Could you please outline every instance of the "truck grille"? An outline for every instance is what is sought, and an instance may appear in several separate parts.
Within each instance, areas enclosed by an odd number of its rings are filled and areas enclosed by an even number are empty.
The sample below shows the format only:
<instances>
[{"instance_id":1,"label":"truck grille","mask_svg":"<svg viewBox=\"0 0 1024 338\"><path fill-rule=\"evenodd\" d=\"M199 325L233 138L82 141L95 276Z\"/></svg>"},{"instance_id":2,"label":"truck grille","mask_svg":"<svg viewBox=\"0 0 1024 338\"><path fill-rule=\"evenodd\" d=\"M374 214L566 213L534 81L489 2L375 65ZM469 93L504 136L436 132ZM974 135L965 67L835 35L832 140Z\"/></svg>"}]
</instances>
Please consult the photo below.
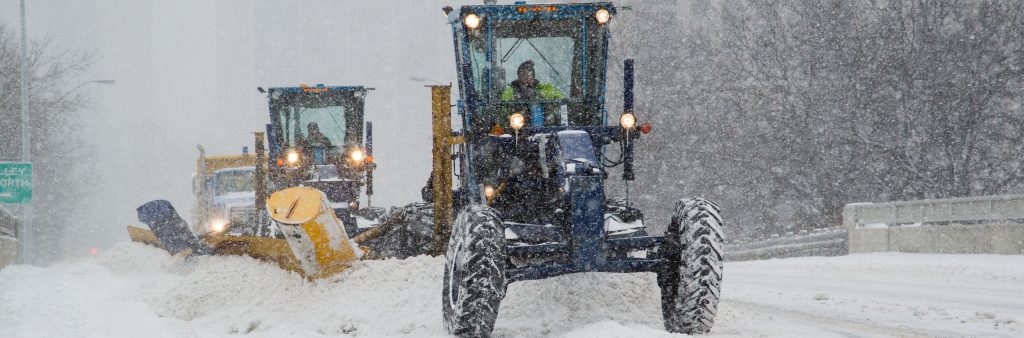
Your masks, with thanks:
<instances>
[{"instance_id":1,"label":"truck grille","mask_svg":"<svg viewBox=\"0 0 1024 338\"><path fill-rule=\"evenodd\" d=\"M248 223L255 218L255 208L252 206L245 207L234 207L230 208L229 216L229 220L233 223Z\"/></svg>"}]
</instances>

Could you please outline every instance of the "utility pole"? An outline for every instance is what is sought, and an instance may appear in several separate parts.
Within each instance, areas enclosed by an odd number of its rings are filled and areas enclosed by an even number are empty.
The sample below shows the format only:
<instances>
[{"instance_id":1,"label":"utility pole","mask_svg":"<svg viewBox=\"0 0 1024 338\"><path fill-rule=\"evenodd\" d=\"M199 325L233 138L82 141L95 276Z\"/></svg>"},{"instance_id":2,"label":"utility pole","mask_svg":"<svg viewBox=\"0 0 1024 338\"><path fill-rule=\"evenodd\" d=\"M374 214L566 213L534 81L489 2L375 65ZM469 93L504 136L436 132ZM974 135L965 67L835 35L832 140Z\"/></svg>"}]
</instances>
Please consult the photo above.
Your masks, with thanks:
<instances>
[{"instance_id":1,"label":"utility pole","mask_svg":"<svg viewBox=\"0 0 1024 338\"><path fill-rule=\"evenodd\" d=\"M21 38L21 76L20 80L21 94L21 130L22 128L21 143L22 147L21 151L22 162L31 163L31 125L29 120L28 75L28 48L26 27L25 0L20 0ZM24 264L29 262L27 256L32 241L31 234L34 229L32 229L32 201L24 206L22 220L22 229L18 232L23 237L18 239L20 251L18 257L19 263Z\"/></svg>"}]
</instances>

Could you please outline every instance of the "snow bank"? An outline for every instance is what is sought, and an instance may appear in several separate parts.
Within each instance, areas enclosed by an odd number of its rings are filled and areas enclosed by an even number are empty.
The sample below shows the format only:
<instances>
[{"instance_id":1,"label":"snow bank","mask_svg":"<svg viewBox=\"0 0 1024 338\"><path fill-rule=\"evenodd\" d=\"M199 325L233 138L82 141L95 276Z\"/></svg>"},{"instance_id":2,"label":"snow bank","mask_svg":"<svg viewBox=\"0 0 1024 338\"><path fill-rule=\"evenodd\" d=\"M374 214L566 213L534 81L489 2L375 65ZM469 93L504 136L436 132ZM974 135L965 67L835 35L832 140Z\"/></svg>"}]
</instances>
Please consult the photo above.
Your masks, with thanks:
<instances>
[{"instance_id":1,"label":"snow bank","mask_svg":"<svg viewBox=\"0 0 1024 338\"><path fill-rule=\"evenodd\" d=\"M408 259L360 262L337 277L309 282L301 277L247 257L200 257L186 261L141 244L124 243L94 258L45 267L11 266L0 271L0 337L219 337L239 335L257 337L446 337L440 310L443 259L423 256ZM789 336L812 337L863 337L1024 336L1024 256L976 255L933 255L884 253L833 257L815 257L727 263L719 315L711 337ZM658 288L653 273L621 274L585 273L511 284L501 308L495 331L496 337L681 337L663 331Z\"/></svg>"},{"instance_id":2,"label":"snow bank","mask_svg":"<svg viewBox=\"0 0 1024 338\"><path fill-rule=\"evenodd\" d=\"M387 337L391 336L446 337L441 318L440 303L443 258L421 256L407 259L361 262L337 277L312 282L268 264L246 257L200 257L185 261L154 248L134 243L123 243L93 259L46 267L14 266L0 271L3 313L15 313L0 319L0 337L87 336L117 337L164 336L215 337L238 334L256 337ZM637 337L668 335L661 327L659 293L653 274L620 275L604 274L580 274L512 284L500 312L495 337L528 337L546 335L570 337L593 337L596 331L602 336Z\"/></svg>"}]
</instances>

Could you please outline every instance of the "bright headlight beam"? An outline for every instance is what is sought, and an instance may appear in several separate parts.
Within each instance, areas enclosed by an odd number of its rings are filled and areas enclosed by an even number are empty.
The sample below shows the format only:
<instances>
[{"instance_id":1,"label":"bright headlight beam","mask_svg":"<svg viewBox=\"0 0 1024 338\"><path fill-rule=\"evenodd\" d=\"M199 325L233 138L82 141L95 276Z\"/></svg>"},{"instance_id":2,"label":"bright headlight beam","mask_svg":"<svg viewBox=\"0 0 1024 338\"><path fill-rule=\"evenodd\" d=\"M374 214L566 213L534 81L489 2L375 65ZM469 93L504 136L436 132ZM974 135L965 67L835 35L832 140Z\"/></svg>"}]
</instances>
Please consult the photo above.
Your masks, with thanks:
<instances>
[{"instance_id":1,"label":"bright headlight beam","mask_svg":"<svg viewBox=\"0 0 1024 338\"><path fill-rule=\"evenodd\" d=\"M358 162L362 161L365 157L365 155L363 151L359 149L355 149L350 153L350 158L354 161Z\"/></svg>"},{"instance_id":2,"label":"bright headlight beam","mask_svg":"<svg viewBox=\"0 0 1024 338\"><path fill-rule=\"evenodd\" d=\"M633 128L635 125L636 121L636 117L633 113L625 112L627 113L623 113L620 117L620 124L623 128L628 130Z\"/></svg>"},{"instance_id":3,"label":"bright headlight beam","mask_svg":"<svg viewBox=\"0 0 1024 338\"><path fill-rule=\"evenodd\" d=\"M287 162L290 164L296 164L299 160L299 153L294 150L290 150L287 154Z\"/></svg>"},{"instance_id":4,"label":"bright headlight beam","mask_svg":"<svg viewBox=\"0 0 1024 338\"><path fill-rule=\"evenodd\" d=\"M510 115L509 118L509 126L515 130L519 130L524 127L525 123L525 118L523 114L517 112Z\"/></svg>"},{"instance_id":5,"label":"bright headlight beam","mask_svg":"<svg viewBox=\"0 0 1024 338\"><path fill-rule=\"evenodd\" d=\"M467 28L471 29L475 29L479 27L480 23L481 22L480 17L473 13L469 13L471 14L467 14L464 18L464 23Z\"/></svg>"},{"instance_id":6,"label":"bright headlight beam","mask_svg":"<svg viewBox=\"0 0 1024 338\"><path fill-rule=\"evenodd\" d=\"M610 12L606 9L601 9L597 10L595 14L595 18L598 23L603 25L603 24L607 23L610 19Z\"/></svg>"},{"instance_id":7,"label":"bright headlight beam","mask_svg":"<svg viewBox=\"0 0 1024 338\"><path fill-rule=\"evenodd\" d=\"M227 223L227 222L221 219L214 219L216 220L212 220L209 226L209 230L212 232L218 233L222 232L226 229Z\"/></svg>"}]
</instances>

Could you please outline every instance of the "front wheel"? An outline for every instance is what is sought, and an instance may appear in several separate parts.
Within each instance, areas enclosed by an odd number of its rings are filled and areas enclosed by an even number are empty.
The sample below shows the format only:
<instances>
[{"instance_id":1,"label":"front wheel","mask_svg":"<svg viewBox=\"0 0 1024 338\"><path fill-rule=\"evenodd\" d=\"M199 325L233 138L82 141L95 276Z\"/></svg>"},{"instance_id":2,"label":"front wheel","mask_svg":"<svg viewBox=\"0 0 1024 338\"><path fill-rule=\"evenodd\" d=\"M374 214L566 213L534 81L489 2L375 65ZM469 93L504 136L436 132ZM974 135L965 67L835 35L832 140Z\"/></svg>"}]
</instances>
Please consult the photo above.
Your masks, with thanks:
<instances>
[{"instance_id":1,"label":"front wheel","mask_svg":"<svg viewBox=\"0 0 1024 338\"><path fill-rule=\"evenodd\" d=\"M506 291L506 260L503 224L495 210L486 206L473 205L466 208L458 214L447 248L443 292L442 298L444 323L449 333L462 337L490 337L498 313L498 309Z\"/></svg>"},{"instance_id":2,"label":"front wheel","mask_svg":"<svg viewBox=\"0 0 1024 338\"><path fill-rule=\"evenodd\" d=\"M658 273L658 281L662 295L662 309L665 328L671 332L690 334L708 333L713 326L719 301L724 259L722 252L723 240L718 206L704 199L682 199L676 204L674 214L665 235L665 241L663 247L667 263L664 269Z\"/></svg>"}]
</instances>

